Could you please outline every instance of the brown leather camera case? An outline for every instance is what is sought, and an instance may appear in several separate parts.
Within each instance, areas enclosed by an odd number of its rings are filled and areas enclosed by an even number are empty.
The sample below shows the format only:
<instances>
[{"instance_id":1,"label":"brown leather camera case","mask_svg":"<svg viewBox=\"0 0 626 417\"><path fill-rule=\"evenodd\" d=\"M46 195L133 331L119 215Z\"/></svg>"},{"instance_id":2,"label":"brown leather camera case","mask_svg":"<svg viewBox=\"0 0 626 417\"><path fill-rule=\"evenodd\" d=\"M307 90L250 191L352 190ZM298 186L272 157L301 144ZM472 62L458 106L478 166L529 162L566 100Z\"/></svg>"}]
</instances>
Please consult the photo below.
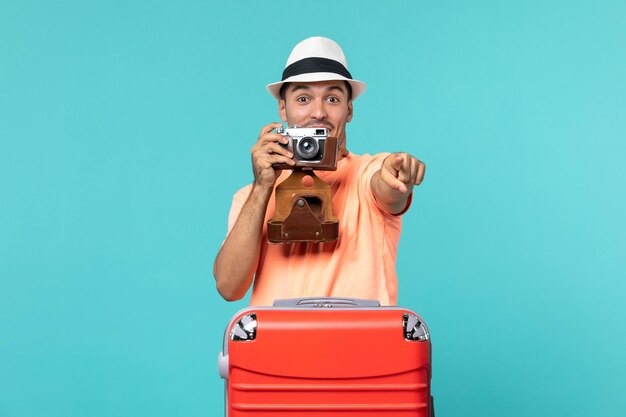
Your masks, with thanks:
<instances>
[{"instance_id":1,"label":"brown leather camera case","mask_svg":"<svg viewBox=\"0 0 626 417\"><path fill-rule=\"evenodd\" d=\"M305 171L297 169L284 181L276 187L275 203L276 209L274 217L267 222L268 237L269 243L318 242L327 242L336 241L338 237L338 219L333 215L330 185L321 180L311 171Z\"/></svg>"}]
</instances>

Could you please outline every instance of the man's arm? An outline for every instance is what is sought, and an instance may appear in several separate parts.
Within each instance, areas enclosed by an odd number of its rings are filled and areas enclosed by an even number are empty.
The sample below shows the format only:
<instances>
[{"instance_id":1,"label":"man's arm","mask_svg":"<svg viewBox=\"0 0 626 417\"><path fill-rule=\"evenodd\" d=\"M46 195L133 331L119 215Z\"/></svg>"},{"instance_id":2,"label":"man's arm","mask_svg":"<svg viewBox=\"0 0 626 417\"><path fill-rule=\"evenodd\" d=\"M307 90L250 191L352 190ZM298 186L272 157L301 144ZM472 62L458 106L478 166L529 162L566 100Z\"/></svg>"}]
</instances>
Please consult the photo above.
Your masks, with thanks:
<instances>
[{"instance_id":1,"label":"man's arm","mask_svg":"<svg viewBox=\"0 0 626 417\"><path fill-rule=\"evenodd\" d=\"M253 276L258 263L260 249L262 229L266 210L272 190L253 186L252 190L244 204L234 225L217 256L214 265L214 273L217 289L221 296L228 301L234 301L243 298L252 283Z\"/></svg>"},{"instance_id":2,"label":"man's arm","mask_svg":"<svg viewBox=\"0 0 626 417\"><path fill-rule=\"evenodd\" d=\"M371 186L373 194L377 201L387 213L394 214L401 213L406 207L409 198L412 192L414 185L418 185L422 182L425 172L425 164L410 155L406 153L395 153L387 156L383 162L381 169L374 174L371 181Z\"/></svg>"},{"instance_id":3,"label":"man's arm","mask_svg":"<svg viewBox=\"0 0 626 417\"><path fill-rule=\"evenodd\" d=\"M283 136L272 132L281 123L272 123L262 129L258 140L251 150L254 176L254 182L249 196L244 204L234 225L215 259L213 271L218 292L226 301L234 301L243 298L252 283L253 277L258 263L261 244L261 234L267 206L280 171L274 170L273 165L277 163L286 163L293 166L292 154L278 144L288 142Z\"/></svg>"}]
</instances>

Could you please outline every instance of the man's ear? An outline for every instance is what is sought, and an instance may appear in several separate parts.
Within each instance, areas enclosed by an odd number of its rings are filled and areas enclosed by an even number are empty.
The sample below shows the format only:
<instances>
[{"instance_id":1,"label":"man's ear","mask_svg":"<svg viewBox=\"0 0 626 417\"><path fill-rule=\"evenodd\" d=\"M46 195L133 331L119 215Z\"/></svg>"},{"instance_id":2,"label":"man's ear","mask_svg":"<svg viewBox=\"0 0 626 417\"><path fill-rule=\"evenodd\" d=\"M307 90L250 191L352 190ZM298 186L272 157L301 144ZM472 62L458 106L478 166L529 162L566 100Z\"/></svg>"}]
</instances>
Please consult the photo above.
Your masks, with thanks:
<instances>
[{"instance_id":1,"label":"man's ear","mask_svg":"<svg viewBox=\"0 0 626 417\"><path fill-rule=\"evenodd\" d=\"M285 122L287 121L286 108L286 104L284 99L279 99L278 102L278 107L279 115L282 121Z\"/></svg>"},{"instance_id":2,"label":"man's ear","mask_svg":"<svg viewBox=\"0 0 626 417\"><path fill-rule=\"evenodd\" d=\"M347 112L346 121L348 124L351 120L353 115L353 106L352 101L351 99L348 103L348 107Z\"/></svg>"}]
</instances>

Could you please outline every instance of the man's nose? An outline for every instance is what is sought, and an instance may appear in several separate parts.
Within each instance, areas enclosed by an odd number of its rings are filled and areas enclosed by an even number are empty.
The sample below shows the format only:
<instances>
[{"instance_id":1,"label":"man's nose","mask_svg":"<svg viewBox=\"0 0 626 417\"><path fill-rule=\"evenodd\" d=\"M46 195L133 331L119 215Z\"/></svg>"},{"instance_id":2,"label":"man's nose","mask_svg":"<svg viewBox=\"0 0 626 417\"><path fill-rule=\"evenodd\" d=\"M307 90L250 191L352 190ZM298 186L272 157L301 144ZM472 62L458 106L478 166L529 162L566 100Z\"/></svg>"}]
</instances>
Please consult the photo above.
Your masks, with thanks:
<instances>
[{"instance_id":1,"label":"man's nose","mask_svg":"<svg viewBox=\"0 0 626 417\"><path fill-rule=\"evenodd\" d=\"M327 115L327 113L325 109L325 104L324 100L315 100L313 108L313 112L311 116L316 119L321 120L325 119Z\"/></svg>"}]
</instances>

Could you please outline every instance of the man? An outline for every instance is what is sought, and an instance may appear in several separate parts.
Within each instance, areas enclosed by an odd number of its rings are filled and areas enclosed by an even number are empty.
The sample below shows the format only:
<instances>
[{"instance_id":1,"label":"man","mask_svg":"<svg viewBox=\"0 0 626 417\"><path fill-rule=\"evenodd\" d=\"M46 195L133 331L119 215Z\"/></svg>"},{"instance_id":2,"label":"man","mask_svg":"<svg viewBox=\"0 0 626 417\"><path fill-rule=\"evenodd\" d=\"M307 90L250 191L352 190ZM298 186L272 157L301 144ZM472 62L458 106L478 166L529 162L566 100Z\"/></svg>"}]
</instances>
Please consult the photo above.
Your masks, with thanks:
<instances>
[{"instance_id":1,"label":"man","mask_svg":"<svg viewBox=\"0 0 626 417\"><path fill-rule=\"evenodd\" d=\"M271 305L275 299L311 296L336 296L377 299L384 305L395 305L397 300L397 281L395 265L401 226L401 215L409 208L414 185L419 185L424 177L425 165L407 153L356 155L347 150L345 129L353 114L353 102L366 88L363 82L352 79L342 50L333 40L313 36L296 45L289 58L281 81L267 86L268 91L278 100L279 115L289 126L308 127L326 127L337 140L340 148L336 171L315 171L319 178L331 185L333 210L339 221L339 237L335 243L316 243L268 244L266 223L274 213L274 188L291 173L274 170L273 165L280 162L294 166L291 153L279 145L288 142L283 136L273 131L283 123L272 123L263 127L251 151L254 181L235 194L229 217L229 232L214 263L214 274L218 291L228 301L241 299L254 282L250 305Z\"/></svg>"}]
</instances>

